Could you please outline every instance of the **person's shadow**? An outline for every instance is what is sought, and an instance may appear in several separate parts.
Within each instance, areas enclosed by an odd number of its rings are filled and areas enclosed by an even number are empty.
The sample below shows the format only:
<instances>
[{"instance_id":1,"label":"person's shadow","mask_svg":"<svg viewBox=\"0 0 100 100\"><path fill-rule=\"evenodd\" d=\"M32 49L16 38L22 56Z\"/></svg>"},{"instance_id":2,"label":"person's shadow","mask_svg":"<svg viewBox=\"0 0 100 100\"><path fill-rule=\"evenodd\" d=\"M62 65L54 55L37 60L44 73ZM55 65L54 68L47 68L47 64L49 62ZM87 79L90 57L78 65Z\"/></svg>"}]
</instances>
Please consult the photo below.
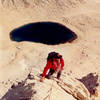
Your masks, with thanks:
<instances>
[{"instance_id":1,"label":"person's shadow","mask_svg":"<svg viewBox=\"0 0 100 100\"><path fill-rule=\"evenodd\" d=\"M74 32L65 26L61 24L53 22L35 22L37 23L33 23L27 24L15 29L10 32L10 39L13 41L19 42L26 41L33 42L37 42L50 45L53 45L67 42L71 42L77 38L77 35L74 33L76 32Z\"/></svg>"},{"instance_id":2,"label":"person's shadow","mask_svg":"<svg viewBox=\"0 0 100 100\"><path fill-rule=\"evenodd\" d=\"M84 84L90 93L90 95L96 95L96 91L97 93L96 88L99 84L98 81L98 75L92 74L94 73L89 73L89 74L81 79L77 79L80 81Z\"/></svg>"},{"instance_id":3,"label":"person's shadow","mask_svg":"<svg viewBox=\"0 0 100 100\"><path fill-rule=\"evenodd\" d=\"M32 83L25 85L25 81L22 82L19 82L18 85L14 86L16 85L12 85L11 87L12 88L8 90L8 91L0 100L29 100L33 97L36 92L34 89L31 88L36 84Z\"/></svg>"}]
</instances>

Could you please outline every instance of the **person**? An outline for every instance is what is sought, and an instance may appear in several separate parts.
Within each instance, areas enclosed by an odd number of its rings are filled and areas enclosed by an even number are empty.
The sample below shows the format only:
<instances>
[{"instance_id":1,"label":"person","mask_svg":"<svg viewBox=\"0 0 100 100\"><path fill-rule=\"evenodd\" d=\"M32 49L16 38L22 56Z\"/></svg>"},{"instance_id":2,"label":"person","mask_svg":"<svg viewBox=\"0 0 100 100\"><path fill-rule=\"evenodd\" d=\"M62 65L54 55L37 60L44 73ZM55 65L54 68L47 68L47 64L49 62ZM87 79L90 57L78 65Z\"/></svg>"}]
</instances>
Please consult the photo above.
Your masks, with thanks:
<instances>
[{"instance_id":1,"label":"person","mask_svg":"<svg viewBox=\"0 0 100 100\"><path fill-rule=\"evenodd\" d=\"M60 79L61 73L63 69L64 65L64 61L62 57L62 55L59 55L61 54L54 52L52 52L48 54L47 63L42 74L41 73L42 79L41 77L40 82L44 82L42 81L46 78L45 77L49 79L50 79L52 75L56 72L57 74L57 79ZM49 69L49 71L47 75L46 74Z\"/></svg>"}]
</instances>

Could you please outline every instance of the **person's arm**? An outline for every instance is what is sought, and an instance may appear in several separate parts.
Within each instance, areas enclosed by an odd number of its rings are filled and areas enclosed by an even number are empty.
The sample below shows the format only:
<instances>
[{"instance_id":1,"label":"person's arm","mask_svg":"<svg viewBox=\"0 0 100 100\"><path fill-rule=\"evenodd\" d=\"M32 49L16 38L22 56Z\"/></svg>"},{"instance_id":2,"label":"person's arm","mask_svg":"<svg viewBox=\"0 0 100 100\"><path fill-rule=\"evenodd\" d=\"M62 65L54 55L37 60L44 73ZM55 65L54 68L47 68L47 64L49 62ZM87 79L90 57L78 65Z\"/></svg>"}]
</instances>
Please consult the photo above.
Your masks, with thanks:
<instances>
[{"instance_id":1,"label":"person's arm","mask_svg":"<svg viewBox=\"0 0 100 100\"><path fill-rule=\"evenodd\" d=\"M49 60L46 65L42 74L42 79L41 77L40 82L44 82L43 81L45 78L47 72L51 65L51 62Z\"/></svg>"},{"instance_id":2,"label":"person's arm","mask_svg":"<svg viewBox=\"0 0 100 100\"><path fill-rule=\"evenodd\" d=\"M61 79L60 78L64 65L64 61L62 57L60 59L60 70L58 70L57 77L57 79Z\"/></svg>"},{"instance_id":3,"label":"person's arm","mask_svg":"<svg viewBox=\"0 0 100 100\"><path fill-rule=\"evenodd\" d=\"M47 72L51 65L51 62L49 60L46 65L42 74L42 77L45 77Z\"/></svg>"},{"instance_id":4,"label":"person's arm","mask_svg":"<svg viewBox=\"0 0 100 100\"><path fill-rule=\"evenodd\" d=\"M64 65L64 61L62 57L61 57L60 61L61 65L61 72L63 69Z\"/></svg>"}]
</instances>

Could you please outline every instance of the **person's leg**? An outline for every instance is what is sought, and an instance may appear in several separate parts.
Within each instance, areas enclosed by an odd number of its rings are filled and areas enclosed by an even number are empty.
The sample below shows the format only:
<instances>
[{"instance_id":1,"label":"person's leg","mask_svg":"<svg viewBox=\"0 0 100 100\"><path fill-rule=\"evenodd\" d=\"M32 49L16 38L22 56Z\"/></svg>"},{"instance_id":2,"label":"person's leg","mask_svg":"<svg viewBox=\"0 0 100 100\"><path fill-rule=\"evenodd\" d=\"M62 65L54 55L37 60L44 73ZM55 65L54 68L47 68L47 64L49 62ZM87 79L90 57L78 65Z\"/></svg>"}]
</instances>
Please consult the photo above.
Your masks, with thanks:
<instances>
[{"instance_id":1,"label":"person's leg","mask_svg":"<svg viewBox=\"0 0 100 100\"><path fill-rule=\"evenodd\" d=\"M51 68L46 76L46 78L50 79L51 78L51 74L52 76L55 71L52 69Z\"/></svg>"},{"instance_id":2,"label":"person's leg","mask_svg":"<svg viewBox=\"0 0 100 100\"><path fill-rule=\"evenodd\" d=\"M60 70L57 74L57 79L60 79L61 73L61 72Z\"/></svg>"}]
</instances>

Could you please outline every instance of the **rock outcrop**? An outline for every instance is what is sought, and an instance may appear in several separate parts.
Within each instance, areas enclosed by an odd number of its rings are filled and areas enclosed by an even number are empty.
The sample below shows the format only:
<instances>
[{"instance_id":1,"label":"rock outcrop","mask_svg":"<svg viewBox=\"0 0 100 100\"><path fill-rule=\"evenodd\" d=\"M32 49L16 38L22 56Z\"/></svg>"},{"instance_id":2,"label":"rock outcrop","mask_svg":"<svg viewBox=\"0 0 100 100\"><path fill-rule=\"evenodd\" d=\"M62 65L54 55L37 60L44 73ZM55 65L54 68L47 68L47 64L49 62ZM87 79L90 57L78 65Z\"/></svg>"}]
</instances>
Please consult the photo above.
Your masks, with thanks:
<instances>
[{"instance_id":1,"label":"rock outcrop","mask_svg":"<svg viewBox=\"0 0 100 100\"><path fill-rule=\"evenodd\" d=\"M30 73L27 78L21 82L16 83L18 84L13 84L6 94L0 99L3 100L14 100L12 99L17 100L34 100L32 99L37 100L67 100L65 99L72 100L90 100L90 95L88 91L84 85L80 82L74 78L68 75L66 75L62 77L61 76L61 80L57 80L57 79L53 77L53 78L49 80L47 79L44 80L44 82L39 82L39 78L40 79L38 76L34 76L34 78L30 79L30 77L33 77L32 73L31 75Z\"/></svg>"},{"instance_id":2,"label":"rock outcrop","mask_svg":"<svg viewBox=\"0 0 100 100\"><path fill-rule=\"evenodd\" d=\"M100 44L100 1L98 0L0 0L0 96L1 100L30 100L28 99L35 100L66 100L66 98L69 100L100 100ZM40 22L44 21L55 22L63 24L77 34L78 38L74 42L70 43L66 43L58 45L45 45L41 43L29 42L19 42L21 43L15 42L10 39L10 32L16 28L20 27L26 24ZM40 74L45 66L48 53L54 51L61 53L63 57L65 62L64 71L63 69L64 76L63 74L60 81L56 80L55 78L50 80L45 79L44 83L40 83L37 74ZM96 78L94 75L95 80L91 81L91 77L88 77L89 73L96 73ZM94 96L94 99L91 98L96 89L98 95ZM33 71L32 76L29 73L29 69ZM28 77L25 81L25 79L28 75ZM94 84L88 84L91 82ZM98 81L98 83L94 81Z\"/></svg>"},{"instance_id":3,"label":"rock outcrop","mask_svg":"<svg viewBox=\"0 0 100 100\"><path fill-rule=\"evenodd\" d=\"M90 100L90 94L86 87L80 82L74 78L69 76L65 76L67 77L63 77L61 80L61 81L58 82L58 85L66 92L70 94L78 100Z\"/></svg>"}]
</instances>

